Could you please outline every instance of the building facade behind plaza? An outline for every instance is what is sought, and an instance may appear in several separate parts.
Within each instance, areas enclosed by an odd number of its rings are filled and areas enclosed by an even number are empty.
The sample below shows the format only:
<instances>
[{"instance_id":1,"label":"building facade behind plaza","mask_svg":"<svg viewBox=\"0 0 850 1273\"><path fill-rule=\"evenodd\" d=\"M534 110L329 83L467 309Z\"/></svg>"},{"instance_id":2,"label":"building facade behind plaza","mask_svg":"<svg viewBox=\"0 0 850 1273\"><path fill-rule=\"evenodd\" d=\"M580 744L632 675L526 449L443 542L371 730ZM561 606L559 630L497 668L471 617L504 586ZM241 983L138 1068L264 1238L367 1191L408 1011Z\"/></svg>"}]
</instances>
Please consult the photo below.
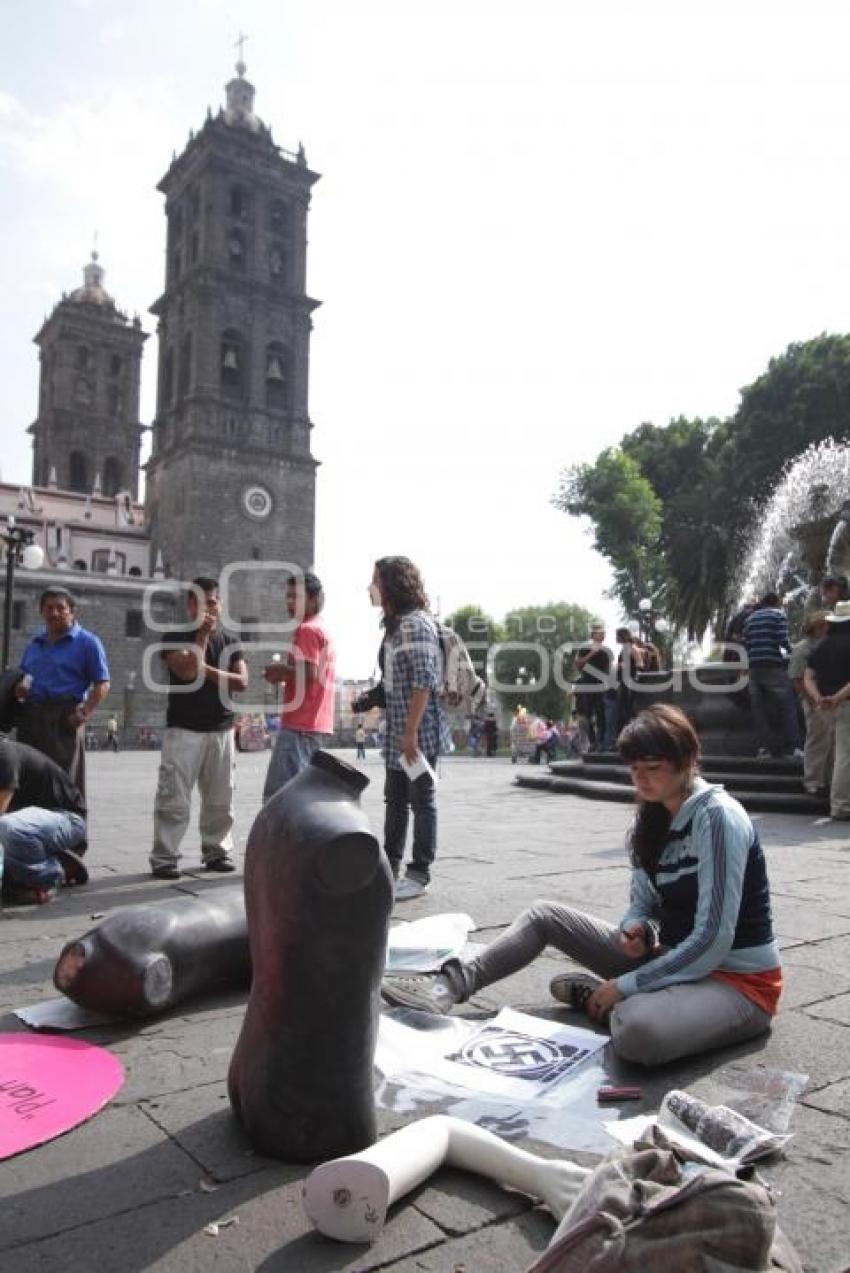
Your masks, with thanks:
<instances>
[{"instance_id":1,"label":"building facade behind plaza","mask_svg":"<svg viewBox=\"0 0 850 1273\"><path fill-rule=\"evenodd\" d=\"M104 270L95 252L84 269L82 286L61 298L35 337L41 363L37 415L29 430L33 440L32 486L0 483L0 516L30 527L46 556L42 571L16 573L12 619L12 661L38 624L38 595L48 584L61 583L78 597L80 621L103 637L112 671L112 690L100 714L118 713L129 727L162 725L163 697L150 687L146 665L158 671L153 624L166 627L184 616L185 581L203 573L223 579L227 626L256 650L257 668L283 639L266 628L282 618L281 580L284 564L305 568L313 563L316 466L311 450L308 400L311 316L317 304L306 292L308 207L317 174L308 168L304 151L283 151L254 111L254 92L241 61L226 88L226 105L214 116L211 112L160 181L167 226L164 289L150 307L157 323L157 414L149 427L140 421L141 366L147 336L138 317L129 318L106 289ZM254 673L252 703L273 706L275 696ZM142 437L151 430L143 503L139 498Z\"/></svg>"}]
</instances>

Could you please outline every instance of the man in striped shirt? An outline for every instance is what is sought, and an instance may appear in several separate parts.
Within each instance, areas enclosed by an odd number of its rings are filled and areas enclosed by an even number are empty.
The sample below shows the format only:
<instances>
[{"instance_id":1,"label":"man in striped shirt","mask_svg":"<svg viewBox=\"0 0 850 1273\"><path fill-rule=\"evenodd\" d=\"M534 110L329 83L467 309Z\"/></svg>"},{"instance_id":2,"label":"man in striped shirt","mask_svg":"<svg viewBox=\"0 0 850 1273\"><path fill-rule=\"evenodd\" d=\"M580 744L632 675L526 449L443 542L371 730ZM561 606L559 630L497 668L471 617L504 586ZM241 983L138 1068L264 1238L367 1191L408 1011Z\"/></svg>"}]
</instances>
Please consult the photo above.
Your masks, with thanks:
<instances>
[{"instance_id":1,"label":"man in striped shirt","mask_svg":"<svg viewBox=\"0 0 850 1273\"><path fill-rule=\"evenodd\" d=\"M801 755L798 721L793 691L787 670L791 644L786 616L774 591L762 597L744 625L743 639L747 652L749 671L749 689L758 758L765 759L771 756L771 738L770 717L773 713L778 717L781 740L779 755Z\"/></svg>"}]
</instances>

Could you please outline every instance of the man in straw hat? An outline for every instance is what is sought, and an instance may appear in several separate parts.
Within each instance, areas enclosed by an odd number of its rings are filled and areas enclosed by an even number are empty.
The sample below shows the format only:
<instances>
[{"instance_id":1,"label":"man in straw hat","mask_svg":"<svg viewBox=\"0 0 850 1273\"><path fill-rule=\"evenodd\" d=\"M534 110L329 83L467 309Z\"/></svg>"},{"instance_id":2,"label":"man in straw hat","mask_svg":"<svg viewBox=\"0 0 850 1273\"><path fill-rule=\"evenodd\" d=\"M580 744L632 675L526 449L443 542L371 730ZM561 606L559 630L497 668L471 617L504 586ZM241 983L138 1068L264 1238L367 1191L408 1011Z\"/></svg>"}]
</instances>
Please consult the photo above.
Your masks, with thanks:
<instances>
[{"instance_id":1,"label":"man in straw hat","mask_svg":"<svg viewBox=\"0 0 850 1273\"><path fill-rule=\"evenodd\" d=\"M814 611L807 618L803 627L804 637L793 646L788 668L788 676L797 695L805 723L804 766L803 779L805 790L811 794L824 794L828 791L833 760L833 741L829 713L816 710L813 699L807 691L804 676L811 654L825 636L828 628L826 611Z\"/></svg>"},{"instance_id":2,"label":"man in straw hat","mask_svg":"<svg viewBox=\"0 0 850 1273\"><path fill-rule=\"evenodd\" d=\"M833 742L835 755L830 792L830 809L833 820L850 821L850 601L838 601L833 613L827 615L828 630L825 638L811 653L804 675L804 686L818 714L822 714L827 731Z\"/></svg>"}]
</instances>

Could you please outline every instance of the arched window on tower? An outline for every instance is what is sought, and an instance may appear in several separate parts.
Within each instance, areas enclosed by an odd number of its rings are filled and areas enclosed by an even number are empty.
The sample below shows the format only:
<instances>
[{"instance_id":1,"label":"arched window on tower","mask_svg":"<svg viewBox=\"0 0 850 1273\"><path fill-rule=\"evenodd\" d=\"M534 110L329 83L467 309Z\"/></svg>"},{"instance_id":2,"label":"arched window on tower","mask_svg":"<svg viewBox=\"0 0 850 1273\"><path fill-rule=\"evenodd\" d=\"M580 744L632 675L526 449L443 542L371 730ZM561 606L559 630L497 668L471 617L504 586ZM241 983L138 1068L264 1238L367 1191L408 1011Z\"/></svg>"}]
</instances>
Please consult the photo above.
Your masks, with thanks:
<instances>
[{"instance_id":1,"label":"arched window on tower","mask_svg":"<svg viewBox=\"0 0 850 1273\"><path fill-rule=\"evenodd\" d=\"M237 218L242 220L246 219L248 212L248 200L245 188L236 182L230 187L229 194L229 213L231 217Z\"/></svg>"},{"instance_id":2,"label":"arched window on tower","mask_svg":"<svg viewBox=\"0 0 850 1273\"><path fill-rule=\"evenodd\" d=\"M228 262L231 269L241 271L245 269L246 257L246 239L244 233L237 229L230 229L227 236L227 246Z\"/></svg>"},{"instance_id":3,"label":"arched window on tower","mask_svg":"<svg viewBox=\"0 0 850 1273\"><path fill-rule=\"evenodd\" d=\"M111 456L106 459L104 466L103 479L103 494L106 496L115 496L122 488L122 467L119 461L114 457Z\"/></svg>"},{"instance_id":4,"label":"arched window on tower","mask_svg":"<svg viewBox=\"0 0 850 1273\"><path fill-rule=\"evenodd\" d=\"M83 345L79 345L76 350L75 366L79 370L87 370L91 365L91 352L87 346Z\"/></svg>"},{"instance_id":5,"label":"arched window on tower","mask_svg":"<svg viewBox=\"0 0 850 1273\"><path fill-rule=\"evenodd\" d=\"M282 200L272 200L269 212L269 223L271 231L277 235L285 235L288 227L288 211L287 206Z\"/></svg>"},{"instance_id":6,"label":"arched window on tower","mask_svg":"<svg viewBox=\"0 0 850 1273\"><path fill-rule=\"evenodd\" d=\"M285 346L279 343L272 343L267 346L265 368L266 404L269 409L284 411L288 408L289 381L289 356Z\"/></svg>"},{"instance_id":7,"label":"arched window on tower","mask_svg":"<svg viewBox=\"0 0 850 1273\"><path fill-rule=\"evenodd\" d=\"M178 387L178 396L181 400L190 390L192 382L192 362L193 346L191 333L186 333L181 341Z\"/></svg>"},{"instance_id":8,"label":"arched window on tower","mask_svg":"<svg viewBox=\"0 0 850 1273\"><path fill-rule=\"evenodd\" d=\"M115 354L111 356L110 362L109 373L111 377L116 377L120 375L122 364L121 356Z\"/></svg>"},{"instance_id":9,"label":"arched window on tower","mask_svg":"<svg viewBox=\"0 0 850 1273\"><path fill-rule=\"evenodd\" d=\"M80 451L72 451L69 456L69 489L78 492L89 493L89 485L88 464L86 455Z\"/></svg>"},{"instance_id":10,"label":"arched window on tower","mask_svg":"<svg viewBox=\"0 0 850 1273\"><path fill-rule=\"evenodd\" d=\"M222 390L225 395L232 398L242 398L247 384L247 352L244 340L239 332L229 329L222 334L220 350L220 381Z\"/></svg>"},{"instance_id":11,"label":"arched window on tower","mask_svg":"<svg viewBox=\"0 0 850 1273\"><path fill-rule=\"evenodd\" d=\"M279 286L284 286L286 281L287 267L287 256L285 244L280 241L270 243L268 255L268 261L269 275L272 282Z\"/></svg>"},{"instance_id":12,"label":"arched window on tower","mask_svg":"<svg viewBox=\"0 0 850 1273\"><path fill-rule=\"evenodd\" d=\"M121 417L122 407L122 397L120 387L116 385L110 385L108 391L108 408L110 416L114 419Z\"/></svg>"}]
</instances>

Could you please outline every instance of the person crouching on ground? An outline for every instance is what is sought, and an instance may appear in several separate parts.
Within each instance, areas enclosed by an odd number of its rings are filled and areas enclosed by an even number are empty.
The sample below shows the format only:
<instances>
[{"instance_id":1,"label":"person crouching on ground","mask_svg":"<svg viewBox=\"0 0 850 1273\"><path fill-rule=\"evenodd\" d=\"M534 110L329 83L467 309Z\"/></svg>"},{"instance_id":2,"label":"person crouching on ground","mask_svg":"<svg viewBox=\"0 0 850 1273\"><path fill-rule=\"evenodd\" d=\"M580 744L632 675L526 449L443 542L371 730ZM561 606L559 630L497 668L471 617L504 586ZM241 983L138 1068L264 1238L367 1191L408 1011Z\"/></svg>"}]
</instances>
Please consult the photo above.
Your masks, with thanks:
<instances>
[{"instance_id":1,"label":"person crouching on ground","mask_svg":"<svg viewBox=\"0 0 850 1273\"><path fill-rule=\"evenodd\" d=\"M20 903L44 903L52 900L59 885L88 883L88 872L81 859L87 848L86 807L81 794L62 768L42 752L29 746L2 737L0 741L0 877L6 899Z\"/></svg>"},{"instance_id":2,"label":"person crouching on ground","mask_svg":"<svg viewBox=\"0 0 850 1273\"><path fill-rule=\"evenodd\" d=\"M556 999L609 1027L615 1051L626 1060L650 1066L757 1037L769 1030L782 988L779 952L773 933L766 861L757 835L743 807L720 787L709 784L698 775L699 743L687 716L672 706L656 705L644 710L619 734L618 751L630 768L639 806L627 842L632 868L629 910L618 927L553 901L537 901L474 961L448 960L438 975L385 979L382 996L391 1003L443 1014L485 987L525 967L550 944L591 973L569 972L556 975L549 988Z\"/></svg>"}]
</instances>

